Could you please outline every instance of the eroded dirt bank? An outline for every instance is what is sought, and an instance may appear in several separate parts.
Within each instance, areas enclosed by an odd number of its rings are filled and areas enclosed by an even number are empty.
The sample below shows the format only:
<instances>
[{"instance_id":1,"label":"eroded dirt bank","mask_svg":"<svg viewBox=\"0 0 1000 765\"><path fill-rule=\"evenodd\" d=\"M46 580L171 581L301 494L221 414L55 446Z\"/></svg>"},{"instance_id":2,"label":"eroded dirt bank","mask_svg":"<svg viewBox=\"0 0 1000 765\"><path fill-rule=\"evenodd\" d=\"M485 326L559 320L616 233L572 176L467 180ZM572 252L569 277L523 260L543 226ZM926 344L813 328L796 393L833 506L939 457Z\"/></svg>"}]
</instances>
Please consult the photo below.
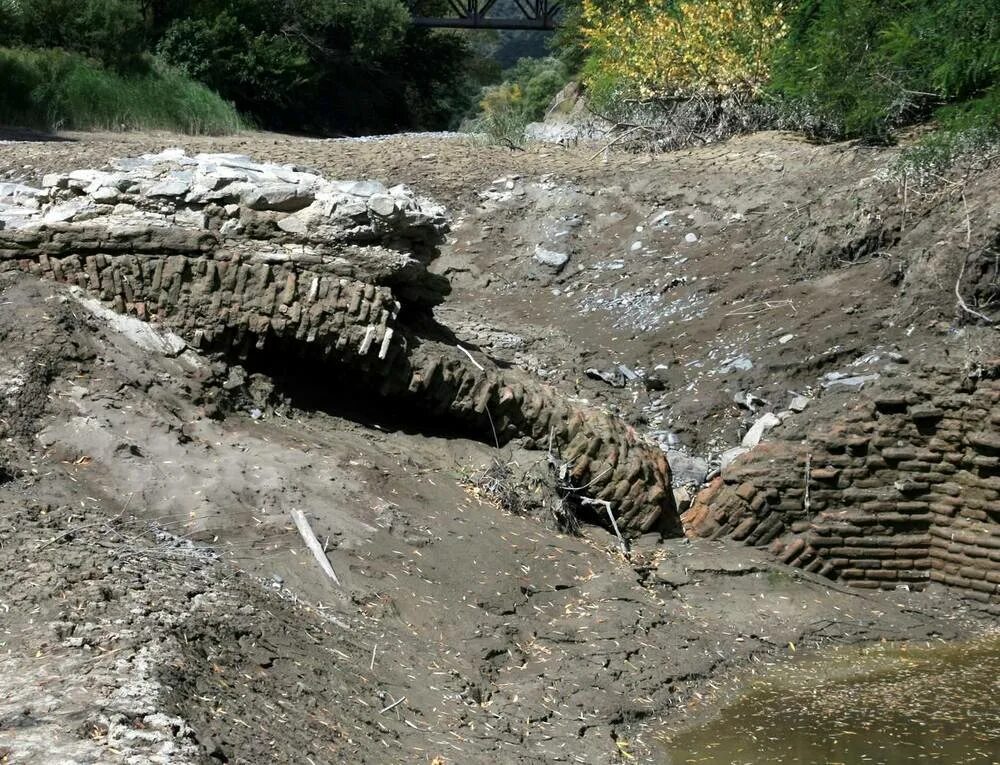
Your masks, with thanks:
<instances>
[{"instance_id":1,"label":"eroded dirt bank","mask_svg":"<svg viewBox=\"0 0 1000 765\"><path fill-rule=\"evenodd\" d=\"M96 316L62 285L8 273L0 297L5 483L0 487L1 667L9 691L0 702L0 756L11 762L48 762L55 756L82 762L612 762L655 757L651 736L660 720L695 702L703 682L760 656L832 640L951 638L981 629L990 619L945 587L860 593L778 563L768 552L725 541L639 539L626 562L609 532L591 526L575 537L553 529L549 517L505 514L464 482L499 456L489 444L429 433L363 400L357 388L298 386L242 370L233 358L143 347ZM516 154L449 141L324 142L265 135L229 139L97 135L58 142L0 144L0 166L10 177L33 178L177 145L308 165L335 177L404 182L448 205L457 221L434 267L454 288L435 314L465 342L554 386L570 401L615 410L675 451L674 472L690 457L693 483L700 483L768 402L783 409L790 390L811 400L788 426L830 418L857 396L856 382L822 387L823 374L843 373L841 380L882 373L885 363L948 352L967 360L996 355L995 334L955 323L952 264L935 259L951 242L977 252L996 234L996 174L973 177L962 198L911 196L876 180L886 154L758 136L691 153L600 162L586 153L537 150ZM290 522L292 509L306 510L343 585L335 588L321 573ZM545 454L512 441L498 454L515 472L544 471Z\"/></svg>"}]
</instances>

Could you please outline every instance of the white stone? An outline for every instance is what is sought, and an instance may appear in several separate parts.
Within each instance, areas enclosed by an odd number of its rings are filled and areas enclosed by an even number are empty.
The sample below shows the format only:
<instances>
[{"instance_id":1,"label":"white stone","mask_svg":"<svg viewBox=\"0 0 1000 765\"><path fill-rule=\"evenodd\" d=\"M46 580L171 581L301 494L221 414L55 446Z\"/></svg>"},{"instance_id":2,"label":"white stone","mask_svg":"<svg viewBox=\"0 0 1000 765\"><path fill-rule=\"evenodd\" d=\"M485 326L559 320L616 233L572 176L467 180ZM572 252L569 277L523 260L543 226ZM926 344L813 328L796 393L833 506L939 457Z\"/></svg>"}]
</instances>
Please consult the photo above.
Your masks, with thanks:
<instances>
[{"instance_id":1,"label":"white stone","mask_svg":"<svg viewBox=\"0 0 1000 765\"><path fill-rule=\"evenodd\" d=\"M71 221L79 216L85 211L94 207L88 199L83 198L81 199L74 199L67 202L50 207L44 214L41 223L48 224L67 222Z\"/></svg>"},{"instance_id":2,"label":"white stone","mask_svg":"<svg viewBox=\"0 0 1000 765\"><path fill-rule=\"evenodd\" d=\"M305 236L308 232L308 226L306 220L295 215L289 215L277 221L277 227L288 233L300 236Z\"/></svg>"},{"instance_id":3,"label":"white stone","mask_svg":"<svg viewBox=\"0 0 1000 765\"><path fill-rule=\"evenodd\" d=\"M168 356L176 356L185 350L187 346L184 340L172 332L156 328L151 324L134 317L126 316L105 307L98 301L89 297L82 289L74 285L68 288L75 300L99 319L107 324L109 328L123 335L143 349L155 353Z\"/></svg>"},{"instance_id":4,"label":"white stone","mask_svg":"<svg viewBox=\"0 0 1000 765\"><path fill-rule=\"evenodd\" d=\"M788 405L788 409L796 413L804 411L807 407L810 401L808 397L801 395L795 395L790 401Z\"/></svg>"},{"instance_id":5,"label":"white stone","mask_svg":"<svg viewBox=\"0 0 1000 765\"><path fill-rule=\"evenodd\" d=\"M307 207L313 203L314 199L313 193L308 189L296 184L280 182L273 182L256 185L252 184L242 195L243 202L252 209L259 210L268 210L286 212L294 212Z\"/></svg>"},{"instance_id":6,"label":"white stone","mask_svg":"<svg viewBox=\"0 0 1000 765\"><path fill-rule=\"evenodd\" d=\"M878 380L880 376L877 372L865 375L849 376L843 373L835 373L826 374L822 383L823 388L830 389L837 387L843 387L855 390L861 390L865 384Z\"/></svg>"},{"instance_id":7,"label":"white stone","mask_svg":"<svg viewBox=\"0 0 1000 765\"><path fill-rule=\"evenodd\" d=\"M724 452L720 456L720 470L723 470L739 457L748 452L750 449L740 446L736 446Z\"/></svg>"},{"instance_id":8,"label":"white stone","mask_svg":"<svg viewBox=\"0 0 1000 765\"><path fill-rule=\"evenodd\" d=\"M64 189L68 187L69 177L63 174L45 174L42 179L42 188L59 188Z\"/></svg>"},{"instance_id":9,"label":"white stone","mask_svg":"<svg viewBox=\"0 0 1000 765\"><path fill-rule=\"evenodd\" d=\"M560 272L568 262L571 257L567 254L547 249L537 244L532 258L538 263L551 269L556 273Z\"/></svg>"},{"instance_id":10,"label":"white stone","mask_svg":"<svg viewBox=\"0 0 1000 765\"><path fill-rule=\"evenodd\" d=\"M772 413L766 413L759 417L755 422L742 440L741 444L744 448L751 449L758 445L764 434L781 423L780 419Z\"/></svg>"},{"instance_id":11,"label":"white stone","mask_svg":"<svg viewBox=\"0 0 1000 765\"><path fill-rule=\"evenodd\" d=\"M181 178L171 178L169 177L155 184L146 192L148 196L173 197L178 197L186 195L190 188L190 182Z\"/></svg>"},{"instance_id":12,"label":"white stone","mask_svg":"<svg viewBox=\"0 0 1000 765\"><path fill-rule=\"evenodd\" d=\"M26 198L33 198L44 195L46 193L41 189L17 183L9 182L0 182L0 198L6 198L22 200Z\"/></svg>"},{"instance_id":13,"label":"white stone","mask_svg":"<svg viewBox=\"0 0 1000 765\"><path fill-rule=\"evenodd\" d=\"M70 172L68 176L70 181L75 181L84 183L88 185L101 178L105 177L108 174L100 171L89 169L78 169Z\"/></svg>"},{"instance_id":14,"label":"white stone","mask_svg":"<svg viewBox=\"0 0 1000 765\"><path fill-rule=\"evenodd\" d=\"M103 204L113 204L119 199L119 192L115 187L103 186L91 194L91 198L96 202Z\"/></svg>"},{"instance_id":15,"label":"white stone","mask_svg":"<svg viewBox=\"0 0 1000 765\"><path fill-rule=\"evenodd\" d=\"M747 371L753 367L752 360L748 357L742 356L725 360L719 370L720 374L726 374L734 370Z\"/></svg>"},{"instance_id":16,"label":"white stone","mask_svg":"<svg viewBox=\"0 0 1000 765\"><path fill-rule=\"evenodd\" d=\"M709 471L708 462L701 458L690 455L682 451L670 449L666 453L672 476L672 482L674 486L694 485L699 486L705 481Z\"/></svg>"},{"instance_id":17,"label":"white stone","mask_svg":"<svg viewBox=\"0 0 1000 765\"><path fill-rule=\"evenodd\" d=\"M380 217L390 217L397 212L396 200L391 196L383 194L376 194L368 199L368 207L371 212Z\"/></svg>"},{"instance_id":18,"label":"white stone","mask_svg":"<svg viewBox=\"0 0 1000 765\"><path fill-rule=\"evenodd\" d=\"M187 156L183 149L176 147L172 147L155 154L149 153L142 155L140 159L152 163L173 163L185 165L193 164L194 160Z\"/></svg>"},{"instance_id":19,"label":"white stone","mask_svg":"<svg viewBox=\"0 0 1000 765\"><path fill-rule=\"evenodd\" d=\"M344 194L363 197L370 197L376 194L384 194L388 193L387 188L381 182L369 180L367 181L333 181L329 184L331 188Z\"/></svg>"}]
</instances>

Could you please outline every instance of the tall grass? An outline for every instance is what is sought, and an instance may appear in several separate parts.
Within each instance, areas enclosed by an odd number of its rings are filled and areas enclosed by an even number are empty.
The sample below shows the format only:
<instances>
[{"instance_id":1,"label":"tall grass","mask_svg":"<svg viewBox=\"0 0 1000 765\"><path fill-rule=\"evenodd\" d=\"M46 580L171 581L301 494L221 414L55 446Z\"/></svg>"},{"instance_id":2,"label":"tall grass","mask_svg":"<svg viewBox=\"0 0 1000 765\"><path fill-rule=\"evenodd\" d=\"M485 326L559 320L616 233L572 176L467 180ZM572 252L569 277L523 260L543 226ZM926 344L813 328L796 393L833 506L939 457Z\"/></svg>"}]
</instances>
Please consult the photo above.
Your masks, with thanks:
<instances>
[{"instance_id":1,"label":"tall grass","mask_svg":"<svg viewBox=\"0 0 1000 765\"><path fill-rule=\"evenodd\" d=\"M246 125L235 108L208 88L155 61L151 62L147 72L133 75L117 74L84 57L58 50L0 48L0 124L47 129L118 130L162 129L192 134L225 134L239 131Z\"/></svg>"}]
</instances>

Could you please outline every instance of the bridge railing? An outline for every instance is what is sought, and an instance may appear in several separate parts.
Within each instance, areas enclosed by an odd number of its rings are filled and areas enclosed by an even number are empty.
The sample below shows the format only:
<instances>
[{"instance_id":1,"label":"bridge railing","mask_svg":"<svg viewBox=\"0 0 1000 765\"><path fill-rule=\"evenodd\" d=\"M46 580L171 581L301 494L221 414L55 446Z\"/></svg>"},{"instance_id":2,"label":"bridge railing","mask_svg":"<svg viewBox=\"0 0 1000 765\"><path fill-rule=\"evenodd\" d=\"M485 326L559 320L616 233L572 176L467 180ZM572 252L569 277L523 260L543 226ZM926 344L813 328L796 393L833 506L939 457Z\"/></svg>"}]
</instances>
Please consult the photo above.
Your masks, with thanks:
<instances>
[{"instance_id":1,"label":"bridge railing","mask_svg":"<svg viewBox=\"0 0 1000 765\"><path fill-rule=\"evenodd\" d=\"M513 0L518 12L513 16L499 17L490 14L498 0L447 0L447 5L452 13L448 15L425 16L420 9L425 6L425 0L408 0L415 26L442 28L492 29L550 31L555 30L561 3L557 0Z\"/></svg>"}]
</instances>

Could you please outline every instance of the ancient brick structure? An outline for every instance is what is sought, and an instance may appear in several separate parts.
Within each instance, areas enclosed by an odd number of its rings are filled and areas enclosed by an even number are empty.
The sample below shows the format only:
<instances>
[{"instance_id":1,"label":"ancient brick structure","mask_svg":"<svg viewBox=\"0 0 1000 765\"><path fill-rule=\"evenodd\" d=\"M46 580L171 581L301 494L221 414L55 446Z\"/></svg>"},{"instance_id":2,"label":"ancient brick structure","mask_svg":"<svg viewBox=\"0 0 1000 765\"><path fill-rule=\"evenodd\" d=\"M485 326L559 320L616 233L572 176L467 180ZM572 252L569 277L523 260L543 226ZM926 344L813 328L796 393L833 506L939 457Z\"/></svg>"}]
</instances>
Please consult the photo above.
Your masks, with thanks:
<instances>
[{"instance_id":1,"label":"ancient brick structure","mask_svg":"<svg viewBox=\"0 0 1000 765\"><path fill-rule=\"evenodd\" d=\"M567 481L594 498L611 501L619 524L626 533L680 533L666 458L658 448L645 444L623 422L598 411L577 409L524 373L500 369L485 355L461 350L449 332L434 321L430 310L448 291L447 281L430 273L425 264L445 227L444 211L401 187L390 189L376 183L337 183L288 167L256 164L244 156L167 153L120 162L114 171L84 171L46 178L44 191L20 187L0 189L0 266L79 286L120 312L156 322L174 330L196 347L252 359L266 353L311 360L314 374L359 380L366 394L457 424L488 441L522 437L560 452L569 465Z\"/></svg>"},{"instance_id":2,"label":"ancient brick structure","mask_svg":"<svg viewBox=\"0 0 1000 765\"><path fill-rule=\"evenodd\" d=\"M699 495L685 518L690 533L699 536L727 536L756 546L766 546L787 563L862 587L891 589L903 584L917 589L934 580L960 589L963 596L1000 607L1000 358L965 372L950 366L929 366L892 377L858 395L844 414L815 429L798 431L792 426L739 459Z\"/></svg>"}]
</instances>

